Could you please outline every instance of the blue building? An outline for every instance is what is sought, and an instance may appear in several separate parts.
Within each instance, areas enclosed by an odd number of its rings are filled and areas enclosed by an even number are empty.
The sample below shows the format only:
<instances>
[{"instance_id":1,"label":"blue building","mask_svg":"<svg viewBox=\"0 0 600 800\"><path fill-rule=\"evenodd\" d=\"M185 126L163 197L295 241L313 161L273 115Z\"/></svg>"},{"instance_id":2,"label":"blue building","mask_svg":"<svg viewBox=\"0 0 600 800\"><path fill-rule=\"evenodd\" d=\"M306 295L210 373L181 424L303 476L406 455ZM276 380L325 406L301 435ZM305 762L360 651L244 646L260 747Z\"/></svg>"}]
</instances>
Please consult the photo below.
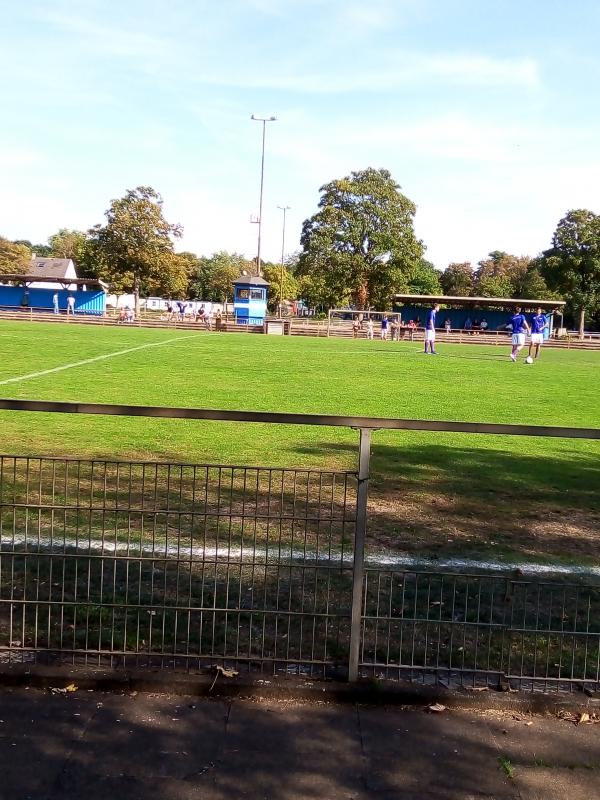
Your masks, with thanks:
<instances>
[{"instance_id":1,"label":"blue building","mask_svg":"<svg viewBox=\"0 0 600 800\"><path fill-rule=\"evenodd\" d=\"M74 314L79 315L104 316L106 311L106 285L101 281L93 279L80 279L68 277L61 278L48 276L14 274L0 275L0 309L20 311L26 310L36 313L51 313L66 314L69 296L74 297ZM55 311L54 296L58 296L58 307Z\"/></svg>"},{"instance_id":2,"label":"blue building","mask_svg":"<svg viewBox=\"0 0 600 800\"><path fill-rule=\"evenodd\" d=\"M236 323L246 325L263 325L267 310L268 282L261 277L242 274L234 283L234 311Z\"/></svg>"}]
</instances>

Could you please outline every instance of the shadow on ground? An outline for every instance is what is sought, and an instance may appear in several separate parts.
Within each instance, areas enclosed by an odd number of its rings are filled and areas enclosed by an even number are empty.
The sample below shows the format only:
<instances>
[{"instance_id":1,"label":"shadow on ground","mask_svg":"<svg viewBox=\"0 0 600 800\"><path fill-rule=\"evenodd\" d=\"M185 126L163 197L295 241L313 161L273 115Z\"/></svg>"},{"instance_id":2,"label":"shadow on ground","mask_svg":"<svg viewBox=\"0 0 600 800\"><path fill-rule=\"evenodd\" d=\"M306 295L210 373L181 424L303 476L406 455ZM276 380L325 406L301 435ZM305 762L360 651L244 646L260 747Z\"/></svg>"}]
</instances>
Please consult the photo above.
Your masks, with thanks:
<instances>
[{"instance_id":1,"label":"shadow on ground","mask_svg":"<svg viewBox=\"0 0 600 800\"><path fill-rule=\"evenodd\" d=\"M0 745L4 796L20 799L53 800L85 797L89 800L126 797L136 800L159 797L168 800L246 798L276 800L398 798L512 798L518 795L499 768L496 744L486 727L458 717L435 718L420 711L361 709L351 706L202 701L193 698L145 695L131 696L81 692L65 697L24 690L2 691L0 695L2 714Z\"/></svg>"},{"instance_id":2,"label":"shadow on ground","mask_svg":"<svg viewBox=\"0 0 600 800\"><path fill-rule=\"evenodd\" d=\"M600 543L600 460L594 450L585 452L567 447L547 458L527 454L527 442L524 438L522 451L412 443L409 448L377 443L373 448L371 466L369 537L372 546L437 557L522 558L540 560L595 561ZM340 454L353 452L352 445L332 444L331 448Z\"/></svg>"}]
</instances>

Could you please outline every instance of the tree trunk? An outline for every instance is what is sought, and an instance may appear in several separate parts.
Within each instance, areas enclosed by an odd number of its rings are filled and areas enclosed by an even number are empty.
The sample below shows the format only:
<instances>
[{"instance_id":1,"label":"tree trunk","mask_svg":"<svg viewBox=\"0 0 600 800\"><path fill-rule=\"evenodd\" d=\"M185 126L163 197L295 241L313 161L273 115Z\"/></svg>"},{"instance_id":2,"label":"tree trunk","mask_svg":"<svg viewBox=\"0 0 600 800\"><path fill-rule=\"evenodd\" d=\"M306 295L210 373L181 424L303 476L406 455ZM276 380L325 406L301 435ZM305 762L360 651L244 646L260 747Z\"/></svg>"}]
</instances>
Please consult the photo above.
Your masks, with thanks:
<instances>
[{"instance_id":1,"label":"tree trunk","mask_svg":"<svg viewBox=\"0 0 600 800\"><path fill-rule=\"evenodd\" d=\"M139 284L136 278L133 285L134 303L134 307L135 319L139 321L140 313L139 290Z\"/></svg>"},{"instance_id":2,"label":"tree trunk","mask_svg":"<svg viewBox=\"0 0 600 800\"><path fill-rule=\"evenodd\" d=\"M585 306L582 306L580 310L579 327L579 339L582 340L584 339L584 332L585 310Z\"/></svg>"},{"instance_id":3,"label":"tree trunk","mask_svg":"<svg viewBox=\"0 0 600 800\"><path fill-rule=\"evenodd\" d=\"M367 307L368 294L368 290L366 284L363 284L356 288L355 295L355 304L358 310L363 310Z\"/></svg>"}]
</instances>

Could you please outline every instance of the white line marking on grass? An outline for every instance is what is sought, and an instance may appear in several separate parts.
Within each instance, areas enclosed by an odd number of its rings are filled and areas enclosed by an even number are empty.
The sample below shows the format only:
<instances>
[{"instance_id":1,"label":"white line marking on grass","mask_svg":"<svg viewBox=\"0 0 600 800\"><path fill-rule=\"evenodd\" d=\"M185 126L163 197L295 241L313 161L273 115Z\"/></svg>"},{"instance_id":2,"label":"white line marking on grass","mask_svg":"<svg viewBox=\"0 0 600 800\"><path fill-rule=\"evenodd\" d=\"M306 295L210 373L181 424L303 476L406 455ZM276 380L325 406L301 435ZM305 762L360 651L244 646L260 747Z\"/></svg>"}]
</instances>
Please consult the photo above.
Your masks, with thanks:
<instances>
[{"instance_id":1,"label":"white line marking on grass","mask_svg":"<svg viewBox=\"0 0 600 800\"><path fill-rule=\"evenodd\" d=\"M60 366L20 376L10 378L0 381L0 386L39 377L77 367L123 355L149 348L166 345L178 341L194 338L194 334L178 337L158 342L154 342L126 349L105 354Z\"/></svg>"}]
</instances>

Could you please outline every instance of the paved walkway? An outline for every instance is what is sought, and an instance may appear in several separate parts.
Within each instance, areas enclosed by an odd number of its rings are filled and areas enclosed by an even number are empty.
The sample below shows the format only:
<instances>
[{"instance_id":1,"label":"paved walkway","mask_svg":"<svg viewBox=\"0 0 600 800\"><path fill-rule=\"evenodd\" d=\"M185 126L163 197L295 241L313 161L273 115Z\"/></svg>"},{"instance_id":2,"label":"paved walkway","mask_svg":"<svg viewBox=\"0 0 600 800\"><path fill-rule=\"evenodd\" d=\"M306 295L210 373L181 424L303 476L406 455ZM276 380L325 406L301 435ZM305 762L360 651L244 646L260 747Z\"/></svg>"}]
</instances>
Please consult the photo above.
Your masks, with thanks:
<instances>
[{"instance_id":1,"label":"paved walkway","mask_svg":"<svg viewBox=\"0 0 600 800\"><path fill-rule=\"evenodd\" d=\"M516 712L446 710L438 714L415 709L356 706L345 704L200 699L168 695L105 693L79 690L67 695L33 689L4 689L0 689L0 797L15 800L69 800L82 797L86 800L186 800L194 798L205 800L305 800L312 797L321 800L476 800L592 800L600 797L600 724L578 724L554 717L527 716Z\"/></svg>"}]
</instances>

